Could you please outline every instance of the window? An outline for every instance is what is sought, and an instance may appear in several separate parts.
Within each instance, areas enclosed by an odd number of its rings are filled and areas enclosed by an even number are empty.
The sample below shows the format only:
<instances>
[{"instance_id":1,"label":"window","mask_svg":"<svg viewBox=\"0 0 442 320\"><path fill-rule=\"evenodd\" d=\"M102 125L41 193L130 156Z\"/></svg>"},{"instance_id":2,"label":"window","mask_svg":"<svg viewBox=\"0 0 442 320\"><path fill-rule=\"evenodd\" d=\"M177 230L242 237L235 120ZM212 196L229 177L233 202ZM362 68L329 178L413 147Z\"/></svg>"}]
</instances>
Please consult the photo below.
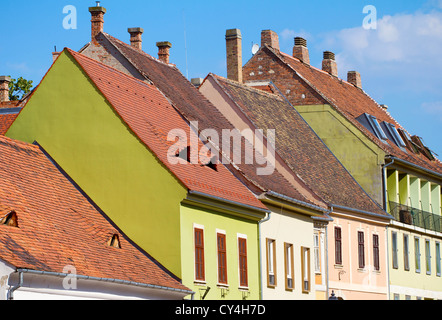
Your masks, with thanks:
<instances>
[{"instance_id":1,"label":"window","mask_svg":"<svg viewBox=\"0 0 442 320\"><path fill-rule=\"evenodd\" d=\"M364 236L364 232L358 232L358 256L359 268L361 269L365 268L365 253Z\"/></svg>"},{"instance_id":2,"label":"window","mask_svg":"<svg viewBox=\"0 0 442 320\"><path fill-rule=\"evenodd\" d=\"M276 270L276 241L271 239L267 239L266 244L267 242L267 283L269 287L274 287L277 285Z\"/></svg>"},{"instance_id":3,"label":"window","mask_svg":"<svg viewBox=\"0 0 442 320\"><path fill-rule=\"evenodd\" d=\"M341 228L337 227L335 227L335 264L338 265L342 265L342 241Z\"/></svg>"},{"instance_id":4,"label":"window","mask_svg":"<svg viewBox=\"0 0 442 320\"><path fill-rule=\"evenodd\" d=\"M205 281L205 276L204 255L204 230L199 228L195 228L194 231L195 256L195 280L200 281Z\"/></svg>"},{"instance_id":5,"label":"window","mask_svg":"<svg viewBox=\"0 0 442 320\"><path fill-rule=\"evenodd\" d=\"M393 267L394 269L398 269L398 253L397 238L397 234L396 232L392 232L392 257Z\"/></svg>"},{"instance_id":6,"label":"window","mask_svg":"<svg viewBox=\"0 0 442 320\"><path fill-rule=\"evenodd\" d=\"M426 274L430 275L431 273L431 253L430 248L431 250L430 241L431 240L426 240L425 242L425 246L426 264Z\"/></svg>"},{"instance_id":7,"label":"window","mask_svg":"<svg viewBox=\"0 0 442 320\"><path fill-rule=\"evenodd\" d=\"M239 237L238 238L238 243L239 263L239 270L240 286L243 287L247 287L248 285L248 280L247 259L247 239Z\"/></svg>"},{"instance_id":8,"label":"window","mask_svg":"<svg viewBox=\"0 0 442 320\"><path fill-rule=\"evenodd\" d=\"M302 247L301 250L301 256L302 280L303 278L302 287L302 292L305 293L309 293L311 284L310 281L310 249L308 248Z\"/></svg>"},{"instance_id":9,"label":"window","mask_svg":"<svg viewBox=\"0 0 442 320\"><path fill-rule=\"evenodd\" d=\"M371 115L367 114L366 115L368 120L375 134L378 138L382 140L386 140L388 139L381 127L377 120L377 118Z\"/></svg>"},{"instance_id":10,"label":"window","mask_svg":"<svg viewBox=\"0 0 442 320\"><path fill-rule=\"evenodd\" d=\"M385 122L383 122L384 127L386 128L388 132L391 136L393 138L393 142L398 146L405 149L406 145L405 143L399 134L396 128L393 124Z\"/></svg>"},{"instance_id":11,"label":"window","mask_svg":"<svg viewBox=\"0 0 442 320\"><path fill-rule=\"evenodd\" d=\"M410 270L409 263L409 236L404 234L403 241L404 259L404 268L407 272L408 271Z\"/></svg>"},{"instance_id":12,"label":"window","mask_svg":"<svg viewBox=\"0 0 442 320\"><path fill-rule=\"evenodd\" d=\"M217 236L218 261L218 283L221 284L226 284L226 286L228 282L227 279L227 266L226 245L226 235L223 233L218 233Z\"/></svg>"},{"instance_id":13,"label":"window","mask_svg":"<svg viewBox=\"0 0 442 320\"><path fill-rule=\"evenodd\" d=\"M286 290L293 290L294 286L294 262L293 249L293 245L291 244L285 243L284 246L284 252L285 270Z\"/></svg>"},{"instance_id":14,"label":"window","mask_svg":"<svg viewBox=\"0 0 442 320\"><path fill-rule=\"evenodd\" d=\"M441 249L440 242L436 242L436 275L440 277L441 275Z\"/></svg>"},{"instance_id":15,"label":"window","mask_svg":"<svg viewBox=\"0 0 442 320\"><path fill-rule=\"evenodd\" d=\"M373 253L374 269L377 271L381 270L380 269L380 260L379 241L379 236L377 235L373 235Z\"/></svg>"},{"instance_id":16,"label":"window","mask_svg":"<svg viewBox=\"0 0 442 320\"><path fill-rule=\"evenodd\" d=\"M314 235L314 261L315 273L320 274L321 272L321 260L320 253L321 255L320 246L320 236L318 232L315 232Z\"/></svg>"},{"instance_id":17,"label":"window","mask_svg":"<svg viewBox=\"0 0 442 320\"><path fill-rule=\"evenodd\" d=\"M420 255L421 257L420 250L420 239L417 237L415 237L415 262L416 272L419 273L421 272L421 262Z\"/></svg>"}]
</instances>

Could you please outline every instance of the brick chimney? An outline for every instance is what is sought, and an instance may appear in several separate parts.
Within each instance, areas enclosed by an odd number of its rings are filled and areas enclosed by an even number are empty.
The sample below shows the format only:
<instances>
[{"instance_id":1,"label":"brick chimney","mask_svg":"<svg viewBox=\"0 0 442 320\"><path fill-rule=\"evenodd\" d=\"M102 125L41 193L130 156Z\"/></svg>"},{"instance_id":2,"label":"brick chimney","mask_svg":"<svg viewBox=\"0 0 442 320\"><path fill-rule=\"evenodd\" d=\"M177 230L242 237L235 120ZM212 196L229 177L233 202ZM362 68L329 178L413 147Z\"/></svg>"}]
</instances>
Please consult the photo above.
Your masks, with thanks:
<instances>
[{"instance_id":1,"label":"brick chimney","mask_svg":"<svg viewBox=\"0 0 442 320\"><path fill-rule=\"evenodd\" d=\"M9 83L11 82L11 78L8 76L0 76L0 103L3 102L9 102Z\"/></svg>"},{"instance_id":2,"label":"brick chimney","mask_svg":"<svg viewBox=\"0 0 442 320\"><path fill-rule=\"evenodd\" d=\"M294 40L295 43L293 49L293 57L298 59L303 62L307 64L310 64L309 53L307 46L307 42L304 38L298 37L297 36Z\"/></svg>"},{"instance_id":3,"label":"brick chimney","mask_svg":"<svg viewBox=\"0 0 442 320\"><path fill-rule=\"evenodd\" d=\"M241 31L238 29L230 29L226 31L226 37L225 35L226 43L227 69L227 78L241 83L243 82L242 63L242 40Z\"/></svg>"},{"instance_id":4,"label":"brick chimney","mask_svg":"<svg viewBox=\"0 0 442 320\"><path fill-rule=\"evenodd\" d=\"M158 59L163 62L169 64L169 62L170 52L169 52L172 45L170 42L164 41L162 42L157 42L156 44L158 48Z\"/></svg>"},{"instance_id":5,"label":"brick chimney","mask_svg":"<svg viewBox=\"0 0 442 320\"><path fill-rule=\"evenodd\" d=\"M263 45L266 44L275 49L279 51L280 51L279 40L278 34L275 32L271 30L263 30L261 33L261 46L265 46Z\"/></svg>"},{"instance_id":6,"label":"brick chimney","mask_svg":"<svg viewBox=\"0 0 442 320\"><path fill-rule=\"evenodd\" d=\"M323 71L327 72L332 75L337 77L338 75L337 63L336 63L335 59L335 55L334 53L329 51L325 51L323 55L323 59L322 66Z\"/></svg>"},{"instance_id":7,"label":"brick chimney","mask_svg":"<svg viewBox=\"0 0 442 320\"><path fill-rule=\"evenodd\" d=\"M142 35L144 31L142 28L128 28L128 32L130 33L130 40L131 46L141 51L142 49Z\"/></svg>"},{"instance_id":8,"label":"brick chimney","mask_svg":"<svg viewBox=\"0 0 442 320\"><path fill-rule=\"evenodd\" d=\"M356 71L349 71L347 77L347 82L348 82L359 88L362 88L361 77L360 73Z\"/></svg>"},{"instance_id":9,"label":"brick chimney","mask_svg":"<svg viewBox=\"0 0 442 320\"><path fill-rule=\"evenodd\" d=\"M104 22L104 14L106 13L106 9L105 8L100 6L100 2L98 0L95 7L91 7L90 6L89 11L91 14L91 36L92 42L96 45L98 45L98 40L97 42L96 37L99 33L103 32Z\"/></svg>"}]
</instances>

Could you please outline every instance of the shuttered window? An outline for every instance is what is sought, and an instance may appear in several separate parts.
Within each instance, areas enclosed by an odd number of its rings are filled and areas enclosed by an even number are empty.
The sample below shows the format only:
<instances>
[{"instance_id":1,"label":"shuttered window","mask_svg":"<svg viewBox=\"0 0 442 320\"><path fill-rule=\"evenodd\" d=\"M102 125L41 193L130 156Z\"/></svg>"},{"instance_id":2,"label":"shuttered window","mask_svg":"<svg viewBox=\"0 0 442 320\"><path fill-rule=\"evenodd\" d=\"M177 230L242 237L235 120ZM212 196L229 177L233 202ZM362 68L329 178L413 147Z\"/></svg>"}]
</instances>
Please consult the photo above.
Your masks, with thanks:
<instances>
[{"instance_id":1,"label":"shuttered window","mask_svg":"<svg viewBox=\"0 0 442 320\"><path fill-rule=\"evenodd\" d=\"M340 265L342 265L342 243L341 228L337 227L335 227L335 264Z\"/></svg>"},{"instance_id":2,"label":"shuttered window","mask_svg":"<svg viewBox=\"0 0 442 320\"><path fill-rule=\"evenodd\" d=\"M221 233L217 233L218 259L218 282L221 284L227 284L227 265L226 244L226 235Z\"/></svg>"},{"instance_id":3,"label":"shuttered window","mask_svg":"<svg viewBox=\"0 0 442 320\"><path fill-rule=\"evenodd\" d=\"M380 261L379 242L379 236L377 235L373 235L373 257L374 269L377 271L381 270L380 269Z\"/></svg>"},{"instance_id":4,"label":"shuttered window","mask_svg":"<svg viewBox=\"0 0 442 320\"><path fill-rule=\"evenodd\" d=\"M365 249L364 236L364 232L358 232L358 256L359 268L362 269L365 267Z\"/></svg>"},{"instance_id":5,"label":"shuttered window","mask_svg":"<svg viewBox=\"0 0 442 320\"><path fill-rule=\"evenodd\" d=\"M238 238L238 243L239 263L239 264L240 286L245 287L249 286L248 285L248 280L247 259L247 240L244 238Z\"/></svg>"},{"instance_id":6,"label":"shuttered window","mask_svg":"<svg viewBox=\"0 0 442 320\"><path fill-rule=\"evenodd\" d=\"M195 279L200 281L204 281L205 279L204 253L204 231L201 229L196 228L194 229L195 253Z\"/></svg>"}]
</instances>

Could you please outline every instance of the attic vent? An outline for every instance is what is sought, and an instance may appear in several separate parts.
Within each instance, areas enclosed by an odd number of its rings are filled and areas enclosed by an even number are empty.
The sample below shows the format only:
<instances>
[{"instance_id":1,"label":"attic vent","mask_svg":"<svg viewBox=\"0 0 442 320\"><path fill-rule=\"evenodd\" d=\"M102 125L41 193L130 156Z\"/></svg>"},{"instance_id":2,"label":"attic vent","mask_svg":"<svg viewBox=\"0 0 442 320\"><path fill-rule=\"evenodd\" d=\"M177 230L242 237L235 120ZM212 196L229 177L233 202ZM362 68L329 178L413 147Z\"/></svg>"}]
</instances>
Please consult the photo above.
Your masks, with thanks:
<instances>
[{"instance_id":1,"label":"attic vent","mask_svg":"<svg viewBox=\"0 0 442 320\"><path fill-rule=\"evenodd\" d=\"M216 156L212 158L206 165L206 166L215 171L217 171L217 158Z\"/></svg>"},{"instance_id":2,"label":"attic vent","mask_svg":"<svg viewBox=\"0 0 442 320\"><path fill-rule=\"evenodd\" d=\"M0 222L1 225L5 225L11 227L18 227L18 224L17 215L15 211L11 211L11 212L1 219Z\"/></svg>"},{"instance_id":3,"label":"attic vent","mask_svg":"<svg viewBox=\"0 0 442 320\"><path fill-rule=\"evenodd\" d=\"M119 236L118 234L114 234L108 242L108 246L115 248L119 248L120 250L121 246L120 243Z\"/></svg>"}]
</instances>

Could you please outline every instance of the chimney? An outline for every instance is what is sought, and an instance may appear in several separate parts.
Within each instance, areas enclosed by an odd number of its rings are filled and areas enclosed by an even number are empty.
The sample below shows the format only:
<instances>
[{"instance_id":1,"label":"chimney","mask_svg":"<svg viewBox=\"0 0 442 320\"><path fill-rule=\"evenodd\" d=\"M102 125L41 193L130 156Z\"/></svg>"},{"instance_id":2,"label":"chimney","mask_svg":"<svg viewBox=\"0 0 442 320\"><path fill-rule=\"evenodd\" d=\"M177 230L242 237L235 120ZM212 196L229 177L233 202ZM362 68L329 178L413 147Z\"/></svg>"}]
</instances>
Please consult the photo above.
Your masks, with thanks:
<instances>
[{"instance_id":1,"label":"chimney","mask_svg":"<svg viewBox=\"0 0 442 320\"><path fill-rule=\"evenodd\" d=\"M359 88L362 88L361 77L360 73L356 71L349 71L347 77L347 82L348 82Z\"/></svg>"},{"instance_id":2,"label":"chimney","mask_svg":"<svg viewBox=\"0 0 442 320\"><path fill-rule=\"evenodd\" d=\"M62 52L52 52L53 62L55 62L58 57L59 57Z\"/></svg>"},{"instance_id":3,"label":"chimney","mask_svg":"<svg viewBox=\"0 0 442 320\"><path fill-rule=\"evenodd\" d=\"M0 103L3 102L8 102L9 100L9 83L11 82L11 78L8 76L0 76Z\"/></svg>"},{"instance_id":4,"label":"chimney","mask_svg":"<svg viewBox=\"0 0 442 320\"><path fill-rule=\"evenodd\" d=\"M297 36L294 40L295 43L293 49L293 57L298 59L304 63L306 64L310 64L309 56L309 52L307 46L307 42L304 38L298 37Z\"/></svg>"},{"instance_id":5,"label":"chimney","mask_svg":"<svg viewBox=\"0 0 442 320\"><path fill-rule=\"evenodd\" d=\"M197 88L199 88L203 82L205 80L201 78L192 78L191 81L192 85L193 85Z\"/></svg>"},{"instance_id":6,"label":"chimney","mask_svg":"<svg viewBox=\"0 0 442 320\"><path fill-rule=\"evenodd\" d=\"M92 41L95 45L99 45L97 39L96 41L96 37L99 33L103 32L104 20L104 14L106 13L106 9L105 8L100 6L100 2L96 0L96 5L95 7L91 7L90 6L89 11L91 14L91 37Z\"/></svg>"},{"instance_id":7,"label":"chimney","mask_svg":"<svg viewBox=\"0 0 442 320\"><path fill-rule=\"evenodd\" d=\"M280 51L279 40L278 34L275 32L271 30L263 30L261 33L261 46L265 46L263 45L266 44L275 49L279 51Z\"/></svg>"},{"instance_id":8,"label":"chimney","mask_svg":"<svg viewBox=\"0 0 442 320\"><path fill-rule=\"evenodd\" d=\"M169 64L169 59L170 55L169 51L172 46L173 45L169 42L165 41L161 42L157 42L156 44L159 50L158 53L158 59L163 62Z\"/></svg>"},{"instance_id":9,"label":"chimney","mask_svg":"<svg viewBox=\"0 0 442 320\"><path fill-rule=\"evenodd\" d=\"M142 28L128 28L128 32L130 33L130 40L131 46L141 51L142 49L142 35L144 31Z\"/></svg>"},{"instance_id":10,"label":"chimney","mask_svg":"<svg viewBox=\"0 0 442 320\"><path fill-rule=\"evenodd\" d=\"M323 71L327 72L332 75L336 77L338 76L337 64L335 60L335 55L334 53L329 51L325 51L323 55L323 59L322 66Z\"/></svg>"},{"instance_id":11,"label":"chimney","mask_svg":"<svg viewBox=\"0 0 442 320\"><path fill-rule=\"evenodd\" d=\"M242 63L242 40L241 31L238 29L230 29L226 31L226 37L225 35L226 43L227 67L227 78L241 83L243 82Z\"/></svg>"}]
</instances>

